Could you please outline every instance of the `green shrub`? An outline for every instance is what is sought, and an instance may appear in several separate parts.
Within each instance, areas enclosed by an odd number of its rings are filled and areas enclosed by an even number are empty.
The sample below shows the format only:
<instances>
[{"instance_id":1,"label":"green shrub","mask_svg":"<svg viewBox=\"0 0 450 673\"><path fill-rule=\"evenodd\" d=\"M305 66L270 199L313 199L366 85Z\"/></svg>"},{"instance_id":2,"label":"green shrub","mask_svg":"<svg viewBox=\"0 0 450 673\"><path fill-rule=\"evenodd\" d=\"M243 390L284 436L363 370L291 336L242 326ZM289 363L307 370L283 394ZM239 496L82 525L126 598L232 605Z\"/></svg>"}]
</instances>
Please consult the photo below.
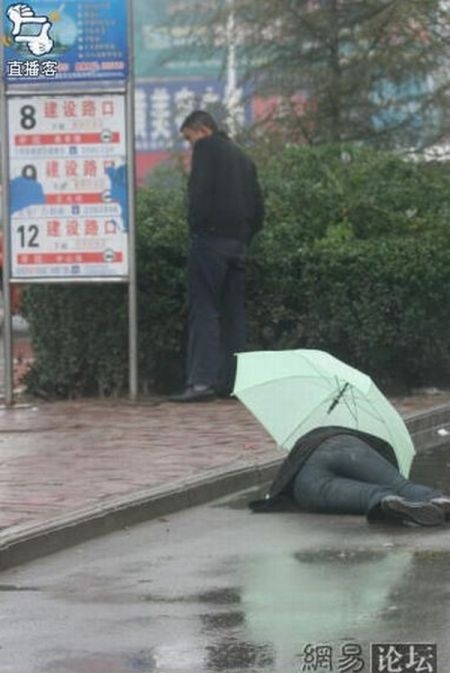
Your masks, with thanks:
<instances>
[{"instance_id":1,"label":"green shrub","mask_svg":"<svg viewBox=\"0 0 450 673\"><path fill-rule=\"evenodd\" d=\"M290 287L285 293L284 329L279 342L283 348L308 347L324 349L367 372L384 385L420 385L450 381L450 314L447 297L450 280L450 251L448 240L424 235L419 237L385 238L374 241L355 241L332 247L328 241L298 252L290 262ZM295 267L298 271L297 276L292 272Z\"/></svg>"},{"instance_id":2,"label":"green shrub","mask_svg":"<svg viewBox=\"0 0 450 673\"><path fill-rule=\"evenodd\" d=\"M185 273L187 237L184 202L184 180L181 170L163 170L155 174L150 188L138 190L136 214L137 230L137 264L139 323L139 364L141 379L144 389L169 390L182 384L184 361L183 347L184 343L186 315L185 296Z\"/></svg>"},{"instance_id":3,"label":"green shrub","mask_svg":"<svg viewBox=\"0 0 450 673\"><path fill-rule=\"evenodd\" d=\"M49 285L31 285L23 295L23 311L29 320L35 363L25 379L29 392L36 394L54 397L73 397L89 394L108 395L120 393L127 386L127 302L125 286L97 284L93 285Z\"/></svg>"},{"instance_id":4,"label":"green shrub","mask_svg":"<svg viewBox=\"0 0 450 673\"><path fill-rule=\"evenodd\" d=\"M285 248L293 244L308 243L327 237L338 238L374 238L384 235L396 236L446 227L450 213L450 177L441 164L436 167L428 164L406 161L394 154L376 151L363 147L344 147L326 146L315 148L292 146L279 155L269 156L260 171L268 197L267 206L267 226L274 244Z\"/></svg>"}]
</instances>

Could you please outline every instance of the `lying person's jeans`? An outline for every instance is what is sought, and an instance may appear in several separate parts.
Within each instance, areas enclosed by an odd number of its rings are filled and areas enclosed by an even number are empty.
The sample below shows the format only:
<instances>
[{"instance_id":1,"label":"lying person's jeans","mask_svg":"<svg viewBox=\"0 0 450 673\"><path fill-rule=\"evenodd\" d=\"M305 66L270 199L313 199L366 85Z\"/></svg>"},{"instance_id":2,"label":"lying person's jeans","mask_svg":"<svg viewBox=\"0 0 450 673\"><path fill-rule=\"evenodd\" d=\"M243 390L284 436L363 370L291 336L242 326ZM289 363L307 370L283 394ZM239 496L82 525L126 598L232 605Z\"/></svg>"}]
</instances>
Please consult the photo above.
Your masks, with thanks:
<instances>
[{"instance_id":1,"label":"lying person's jeans","mask_svg":"<svg viewBox=\"0 0 450 673\"><path fill-rule=\"evenodd\" d=\"M416 484L404 478L397 469L364 441L351 435L342 434L325 440L306 461L295 478L293 488L293 493L296 503L302 510L318 512L360 514L370 515L371 510L376 517L377 506L385 496L396 495L411 501L428 501L443 494L427 486Z\"/></svg>"}]
</instances>

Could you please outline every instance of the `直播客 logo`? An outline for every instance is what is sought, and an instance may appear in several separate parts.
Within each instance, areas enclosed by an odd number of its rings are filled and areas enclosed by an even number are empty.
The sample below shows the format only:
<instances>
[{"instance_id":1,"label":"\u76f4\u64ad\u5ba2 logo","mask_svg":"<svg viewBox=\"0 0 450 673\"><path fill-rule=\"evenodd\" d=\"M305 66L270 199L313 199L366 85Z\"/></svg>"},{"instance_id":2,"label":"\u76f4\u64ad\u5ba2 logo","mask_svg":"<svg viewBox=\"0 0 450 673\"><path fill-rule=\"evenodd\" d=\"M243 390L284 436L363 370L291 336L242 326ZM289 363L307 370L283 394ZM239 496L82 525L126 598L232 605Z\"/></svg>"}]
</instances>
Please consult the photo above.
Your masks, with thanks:
<instances>
[{"instance_id":1,"label":"\u76f4\u64ad\u5ba2 logo","mask_svg":"<svg viewBox=\"0 0 450 673\"><path fill-rule=\"evenodd\" d=\"M50 53L54 47L54 42L50 34L52 23L47 16L41 16L36 14L30 5L22 3L18 3L9 6L5 13L12 24L12 28L10 33L12 42L18 45L25 44L31 54L35 56L41 56Z\"/></svg>"}]
</instances>

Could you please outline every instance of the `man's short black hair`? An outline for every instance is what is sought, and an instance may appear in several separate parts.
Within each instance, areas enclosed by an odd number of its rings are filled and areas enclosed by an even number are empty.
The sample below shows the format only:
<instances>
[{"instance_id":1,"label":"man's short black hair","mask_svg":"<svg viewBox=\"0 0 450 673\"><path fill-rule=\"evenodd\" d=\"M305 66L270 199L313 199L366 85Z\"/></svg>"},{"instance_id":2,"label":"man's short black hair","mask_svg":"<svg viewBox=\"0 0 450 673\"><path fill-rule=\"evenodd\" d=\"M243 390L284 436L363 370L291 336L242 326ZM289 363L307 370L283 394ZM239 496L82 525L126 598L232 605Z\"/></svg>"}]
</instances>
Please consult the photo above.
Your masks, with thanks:
<instances>
[{"instance_id":1,"label":"man's short black hair","mask_svg":"<svg viewBox=\"0 0 450 673\"><path fill-rule=\"evenodd\" d=\"M187 128L197 130L203 127L210 129L214 133L218 132L218 125L216 121L213 116L209 113L203 110L195 110L188 115L183 122L180 128L180 133Z\"/></svg>"}]
</instances>

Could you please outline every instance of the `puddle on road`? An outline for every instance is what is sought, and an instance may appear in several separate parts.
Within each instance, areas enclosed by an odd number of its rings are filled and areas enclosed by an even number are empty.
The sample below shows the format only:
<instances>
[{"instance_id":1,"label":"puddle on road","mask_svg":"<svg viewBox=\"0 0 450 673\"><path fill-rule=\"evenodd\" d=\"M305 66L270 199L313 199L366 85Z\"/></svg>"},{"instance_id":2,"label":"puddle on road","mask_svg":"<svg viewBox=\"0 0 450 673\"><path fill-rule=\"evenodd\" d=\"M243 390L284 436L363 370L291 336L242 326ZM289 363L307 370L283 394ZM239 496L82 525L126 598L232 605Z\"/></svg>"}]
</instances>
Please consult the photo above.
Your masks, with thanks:
<instances>
[{"instance_id":1,"label":"puddle on road","mask_svg":"<svg viewBox=\"0 0 450 673\"><path fill-rule=\"evenodd\" d=\"M218 643L205 648L206 652L205 671L225 671L229 672L233 671L260 670L266 670L273 666L274 662L274 657L270 645L256 645L253 643L243 642L233 638L229 638Z\"/></svg>"},{"instance_id":2,"label":"puddle on road","mask_svg":"<svg viewBox=\"0 0 450 673\"><path fill-rule=\"evenodd\" d=\"M349 565L354 564L373 563L387 557L390 552L384 550L362 549L351 549L341 550L333 548L334 549L305 550L294 554L293 557L301 563L318 565L316 564L331 564L335 566L339 564Z\"/></svg>"},{"instance_id":3,"label":"puddle on road","mask_svg":"<svg viewBox=\"0 0 450 673\"><path fill-rule=\"evenodd\" d=\"M174 594L172 586L167 585L156 593L143 596L136 590L133 601L152 603L147 608L128 613L125 629L115 612L99 622L102 638L111 624L114 632L131 628L146 648L130 652L124 635L123 647L115 640L103 655L94 651L79 652L77 657L71 650L48 653L56 658L47 662L41 673L166 673L170 669L182 673L217 673L228 671L259 673L284 673L300 669L300 658L306 644L325 642L337 650L346 642L360 644L366 656L370 642L437 642L443 657L447 656L447 617L450 607L450 553L441 551L400 549L369 550L364 547L347 550L343 547L302 551L247 555L238 563L233 555L233 571L227 584L219 586L209 585L202 591L201 576L195 589Z\"/></svg>"},{"instance_id":4,"label":"puddle on road","mask_svg":"<svg viewBox=\"0 0 450 673\"><path fill-rule=\"evenodd\" d=\"M239 603L241 599L241 593L239 588L230 587L232 588L216 589L205 592L201 592L196 594L191 594L183 596L166 596L158 594L146 594L144 600L148 602L163 603L204 603L218 605L225 605Z\"/></svg>"},{"instance_id":5,"label":"puddle on road","mask_svg":"<svg viewBox=\"0 0 450 673\"><path fill-rule=\"evenodd\" d=\"M0 584L0 592L37 592L42 590L38 587L26 586L22 586L10 584Z\"/></svg>"},{"instance_id":6,"label":"puddle on road","mask_svg":"<svg viewBox=\"0 0 450 673\"><path fill-rule=\"evenodd\" d=\"M40 669L41 673L80 673L151 673L158 670L157 665L157 661L152 650L148 651L140 651L134 654L125 654L116 656L101 654L90 654L85 656L61 658L54 659L51 663Z\"/></svg>"},{"instance_id":7,"label":"puddle on road","mask_svg":"<svg viewBox=\"0 0 450 673\"><path fill-rule=\"evenodd\" d=\"M241 592L239 588L231 587L232 588L221 589L217 589L197 594L196 598L199 602L219 605L240 603L241 599Z\"/></svg>"},{"instance_id":8,"label":"puddle on road","mask_svg":"<svg viewBox=\"0 0 450 673\"><path fill-rule=\"evenodd\" d=\"M242 627L245 623L245 613L242 611L233 612L218 613L216 614L205 614L200 616L202 623L209 632L217 631L216 632L224 631L230 629L234 629L238 627Z\"/></svg>"},{"instance_id":9,"label":"puddle on road","mask_svg":"<svg viewBox=\"0 0 450 673\"><path fill-rule=\"evenodd\" d=\"M441 551L398 549L380 550L331 548L256 556L245 559L237 572L243 584L169 597L169 602L191 606L186 617L190 624L197 621L203 645L199 656L205 662L196 672L233 670L277 673L282 670L278 664L282 652L295 665L304 644L325 641L341 643L347 640L366 644L378 639L404 641L406 635L413 638L424 637L433 642L445 637L436 629L447 624L446 616L450 606L450 553ZM153 600L167 603L162 596L154 596Z\"/></svg>"}]
</instances>

